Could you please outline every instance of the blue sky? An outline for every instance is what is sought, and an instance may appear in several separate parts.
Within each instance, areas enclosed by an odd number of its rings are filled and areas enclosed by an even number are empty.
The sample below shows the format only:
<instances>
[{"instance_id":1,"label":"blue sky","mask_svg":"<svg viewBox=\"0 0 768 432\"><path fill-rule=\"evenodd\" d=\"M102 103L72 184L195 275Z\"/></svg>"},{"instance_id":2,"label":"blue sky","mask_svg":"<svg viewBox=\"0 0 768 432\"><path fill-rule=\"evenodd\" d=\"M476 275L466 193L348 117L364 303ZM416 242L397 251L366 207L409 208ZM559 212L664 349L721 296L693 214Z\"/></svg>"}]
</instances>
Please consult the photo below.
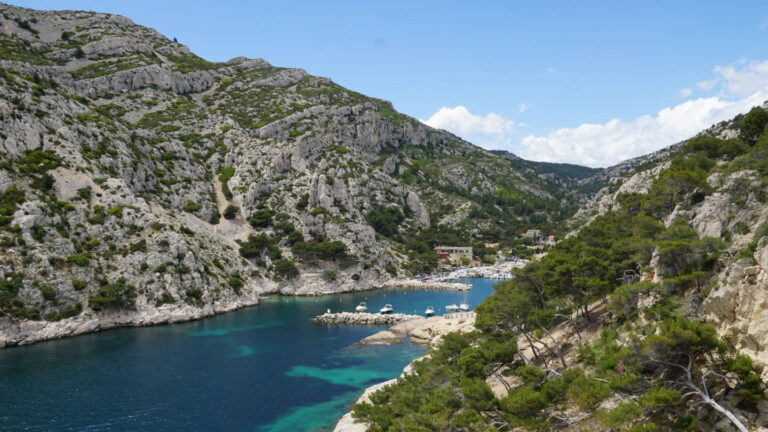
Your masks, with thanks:
<instances>
[{"instance_id":1,"label":"blue sky","mask_svg":"<svg viewBox=\"0 0 768 432\"><path fill-rule=\"evenodd\" d=\"M10 0L11 4L42 9L83 9L123 14L185 44L207 60L222 61L235 56L261 57L278 66L302 67L312 74L329 77L347 88L392 101L398 110L455 133L483 147L507 149L527 158L602 166L669 145L768 98L768 1L714 2L706 1L592 2L487 2L235 1L172 1Z\"/></svg>"}]
</instances>

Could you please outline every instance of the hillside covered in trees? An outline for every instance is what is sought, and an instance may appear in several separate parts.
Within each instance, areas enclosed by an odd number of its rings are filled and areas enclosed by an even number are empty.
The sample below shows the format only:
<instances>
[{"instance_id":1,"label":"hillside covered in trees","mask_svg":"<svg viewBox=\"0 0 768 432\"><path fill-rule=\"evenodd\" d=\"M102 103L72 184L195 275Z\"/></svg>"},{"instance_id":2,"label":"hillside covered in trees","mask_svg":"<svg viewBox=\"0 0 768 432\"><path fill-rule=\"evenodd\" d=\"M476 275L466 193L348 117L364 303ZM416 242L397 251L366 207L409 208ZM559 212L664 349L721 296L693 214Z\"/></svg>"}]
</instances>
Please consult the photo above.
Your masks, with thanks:
<instances>
[{"instance_id":1,"label":"hillside covered in trees","mask_svg":"<svg viewBox=\"0 0 768 432\"><path fill-rule=\"evenodd\" d=\"M624 191L616 184L613 204L571 237L555 246L543 259L520 270L515 279L498 284L494 294L477 307L476 332L445 337L443 344L414 365L414 371L355 407L354 416L375 431L414 430L624 430L636 431L699 430L753 430L766 424L765 385L767 351L761 326L768 318L759 305L767 301L764 292L768 271L763 260L768 232L768 128L768 113L760 107L717 128L726 139L704 133L680 145L670 156L638 170L633 174L656 173L634 191ZM747 329L734 322L747 308Z\"/></svg>"}]
</instances>

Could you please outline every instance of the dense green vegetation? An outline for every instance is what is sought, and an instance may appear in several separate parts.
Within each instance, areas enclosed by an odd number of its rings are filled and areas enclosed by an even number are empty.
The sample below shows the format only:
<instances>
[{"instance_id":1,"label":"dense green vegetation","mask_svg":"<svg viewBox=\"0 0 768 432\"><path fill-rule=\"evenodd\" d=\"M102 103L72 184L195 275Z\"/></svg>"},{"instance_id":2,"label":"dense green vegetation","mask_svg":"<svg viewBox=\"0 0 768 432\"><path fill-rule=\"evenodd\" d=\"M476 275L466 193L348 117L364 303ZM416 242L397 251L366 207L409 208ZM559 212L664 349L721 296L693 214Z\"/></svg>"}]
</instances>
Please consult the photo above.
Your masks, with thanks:
<instances>
[{"instance_id":1,"label":"dense green vegetation","mask_svg":"<svg viewBox=\"0 0 768 432\"><path fill-rule=\"evenodd\" d=\"M125 278L121 278L112 283L106 283L99 288L96 293L88 297L88 304L92 309L97 311L107 309L134 309L137 294L136 289L132 286L127 284Z\"/></svg>"},{"instance_id":2,"label":"dense green vegetation","mask_svg":"<svg viewBox=\"0 0 768 432\"><path fill-rule=\"evenodd\" d=\"M687 208L701 201L713 190L706 180L713 171L728 173L746 169L756 169L764 179L768 173L768 115L759 107L744 116L740 139L723 140L702 135L687 142L673 158L670 167L659 174L648 194L622 194L615 209L597 218L575 236L557 244L543 259L520 270L515 279L496 285L495 293L477 307L476 333L450 336L429 358L416 364L416 373L399 379L397 384L373 394L371 402L355 406L354 417L370 423L373 431L416 430L540 430L552 427L571 427L563 413L574 404L602 427L636 431L697 429L696 402L710 403L733 391L739 395L738 406L749 408L765 397L763 384L750 358L733 352L711 324L701 323L696 308L711 289L713 276L722 268L728 233L719 238L700 237L685 218L677 218L666 226L662 223L675 208ZM504 398L495 397L483 380L496 374L517 376L522 384L512 387ZM589 342L576 328L594 320L602 327L599 337ZM639 280L656 254L662 283ZM768 235L768 226L761 227L743 256L750 257L760 237ZM622 401L612 409L597 409L601 401L619 394ZM558 341L549 331L558 325L572 334ZM602 299L608 310L596 317L589 307ZM758 190L746 183L747 192L759 197ZM726 377L735 387L724 386L719 377Z\"/></svg>"}]
</instances>

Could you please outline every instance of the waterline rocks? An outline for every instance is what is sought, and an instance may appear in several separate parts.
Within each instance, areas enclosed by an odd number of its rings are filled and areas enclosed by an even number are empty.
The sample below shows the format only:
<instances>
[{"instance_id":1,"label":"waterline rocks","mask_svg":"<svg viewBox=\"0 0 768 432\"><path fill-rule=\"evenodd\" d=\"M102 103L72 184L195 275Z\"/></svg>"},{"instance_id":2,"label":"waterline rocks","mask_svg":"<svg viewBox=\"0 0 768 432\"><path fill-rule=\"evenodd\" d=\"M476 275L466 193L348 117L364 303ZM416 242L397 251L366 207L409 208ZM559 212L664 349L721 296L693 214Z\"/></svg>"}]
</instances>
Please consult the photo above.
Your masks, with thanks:
<instances>
[{"instance_id":1,"label":"waterline rocks","mask_svg":"<svg viewBox=\"0 0 768 432\"><path fill-rule=\"evenodd\" d=\"M385 330L377 333L373 335L367 337L360 341L360 344L367 345L388 345L397 344L401 343L401 337L390 331Z\"/></svg>"},{"instance_id":2,"label":"waterline rocks","mask_svg":"<svg viewBox=\"0 0 768 432\"><path fill-rule=\"evenodd\" d=\"M327 313L317 316L313 320L317 322L331 324L371 325L390 325L413 320L422 320L425 318L418 315L398 314L400 313L390 314L369 313L361 312L342 312L340 313Z\"/></svg>"},{"instance_id":3,"label":"waterline rocks","mask_svg":"<svg viewBox=\"0 0 768 432\"><path fill-rule=\"evenodd\" d=\"M474 324L476 315L475 312L466 312L462 313L455 313L432 317L417 321L402 322L390 327L389 332L402 337L408 336L411 342L434 346L438 345L443 335L451 333L467 333L475 330Z\"/></svg>"}]
</instances>

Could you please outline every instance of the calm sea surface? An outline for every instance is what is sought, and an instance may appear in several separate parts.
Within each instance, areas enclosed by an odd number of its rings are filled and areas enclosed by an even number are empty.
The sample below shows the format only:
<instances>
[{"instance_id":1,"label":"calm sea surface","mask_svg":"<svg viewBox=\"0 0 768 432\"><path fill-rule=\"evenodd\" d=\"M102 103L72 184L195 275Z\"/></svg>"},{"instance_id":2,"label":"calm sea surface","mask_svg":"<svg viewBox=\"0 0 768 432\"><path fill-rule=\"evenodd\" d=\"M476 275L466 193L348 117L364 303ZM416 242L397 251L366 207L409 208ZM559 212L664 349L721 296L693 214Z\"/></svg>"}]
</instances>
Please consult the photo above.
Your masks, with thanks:
<instances>
[{"instance_id":1,"label":"calm sea surface","mask_svg":"<svg viewBox=\"0 0 768 432\"><path fill-rule=\"evenodd\" d=\"M368 301L369 311L377 311L386 303L391 303L397 312L422 314L427 306L435 306L438 315L445 313L444 306L462 301L465 294L456 292L379 290L372 292L311 298L277 297L268 299L258 306L198 321L163 326L120 329L31 345L0 350L0 431L251 431L258 432L328 430L367 386L396 377L409 362L425 351L421 346L407 343L391 346L357 346L359 340L381 330L387 326L340 326L316 324L310 319L329 308L333 311L352 311L359 301ZM495 281L475 279L467 300L473 308L492 292Z\"/></svg>"}]
</instances>

